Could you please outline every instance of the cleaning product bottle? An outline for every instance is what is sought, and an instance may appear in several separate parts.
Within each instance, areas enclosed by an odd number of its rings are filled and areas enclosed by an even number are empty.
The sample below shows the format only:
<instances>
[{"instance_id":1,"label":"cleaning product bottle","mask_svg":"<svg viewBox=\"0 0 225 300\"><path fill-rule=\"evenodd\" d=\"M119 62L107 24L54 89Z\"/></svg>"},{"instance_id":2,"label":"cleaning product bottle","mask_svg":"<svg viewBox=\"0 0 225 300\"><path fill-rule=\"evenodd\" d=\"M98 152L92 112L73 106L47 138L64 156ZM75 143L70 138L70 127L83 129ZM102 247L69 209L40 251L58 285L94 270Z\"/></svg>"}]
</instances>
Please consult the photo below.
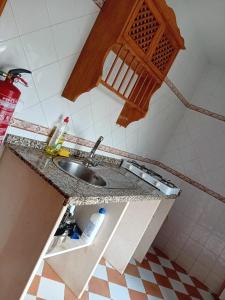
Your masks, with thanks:
<instances>
[{"instance_id":1,"label":"cleaning product bottle","mask_svg":"<svg viewBox=\"0 0 225 300\"><path fill-rule=\"evenodd\" d=\"M82 234L81 239L88 243L92 243L92 242L97 234L104 220L106 211L104 208L100 208L99 211L91 216L89 221L87 225Z\"/></svg>"},{"instance_id":2,"label":"cleaning product bottle","mask_svg":"<svg viewBox=\"0 0 225 300\"><path fill-rule=\"evenodd\" d=\"M63 121L63 122L59 124L55 130L53 135L50 140L45 150L47 154L53 156L57 155L61 148L65 138L66 130L69 121L69 117L66 117Z\"/></svg>"}]
</instances>

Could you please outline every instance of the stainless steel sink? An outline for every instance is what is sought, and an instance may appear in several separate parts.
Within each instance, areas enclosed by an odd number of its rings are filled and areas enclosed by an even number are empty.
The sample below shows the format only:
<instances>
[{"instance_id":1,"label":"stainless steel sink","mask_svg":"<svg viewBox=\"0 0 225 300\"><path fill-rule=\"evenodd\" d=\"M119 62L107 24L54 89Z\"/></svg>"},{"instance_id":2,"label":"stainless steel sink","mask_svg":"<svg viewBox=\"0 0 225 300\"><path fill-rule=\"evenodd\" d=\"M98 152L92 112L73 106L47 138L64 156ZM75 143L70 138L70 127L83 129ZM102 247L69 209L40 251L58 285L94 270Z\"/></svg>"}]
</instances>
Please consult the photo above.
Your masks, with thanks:
<instances>
[{"instance_id":1,"label":"stainless steel sink","mask_svg":"<svg viewBox=\"0 0 225 300\"><path fill-rule=\"evenodd\" d=\"M106 186L106 181L94 171L90 168L86 167L78 162L73 161L66 158L55 158L53 161L58 168L62 170L66 173L73 177L75 177L81 179L90 184L95 186L104 187Z\"/></svg>"}]
</instances>

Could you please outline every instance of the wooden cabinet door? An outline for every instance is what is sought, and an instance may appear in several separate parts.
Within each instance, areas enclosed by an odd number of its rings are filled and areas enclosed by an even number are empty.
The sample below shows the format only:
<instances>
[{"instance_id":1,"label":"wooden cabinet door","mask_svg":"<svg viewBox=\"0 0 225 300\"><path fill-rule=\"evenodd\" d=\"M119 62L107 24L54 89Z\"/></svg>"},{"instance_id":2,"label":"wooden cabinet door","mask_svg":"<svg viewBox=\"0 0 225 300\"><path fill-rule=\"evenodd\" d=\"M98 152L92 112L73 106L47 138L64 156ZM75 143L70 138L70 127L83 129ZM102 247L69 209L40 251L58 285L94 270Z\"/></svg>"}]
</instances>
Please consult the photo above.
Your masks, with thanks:
<instances>
[{"instance_id":1,"label":"wooden cabinet door","mask_svg":"<svg viewBox=\"0 0 225 300\"><path fill-rule=\"evenodd\" d=\"M8 0L0 0L0 14L1 16L4 9L5 5L7 1Z\"/></svg>"}]
</instances>

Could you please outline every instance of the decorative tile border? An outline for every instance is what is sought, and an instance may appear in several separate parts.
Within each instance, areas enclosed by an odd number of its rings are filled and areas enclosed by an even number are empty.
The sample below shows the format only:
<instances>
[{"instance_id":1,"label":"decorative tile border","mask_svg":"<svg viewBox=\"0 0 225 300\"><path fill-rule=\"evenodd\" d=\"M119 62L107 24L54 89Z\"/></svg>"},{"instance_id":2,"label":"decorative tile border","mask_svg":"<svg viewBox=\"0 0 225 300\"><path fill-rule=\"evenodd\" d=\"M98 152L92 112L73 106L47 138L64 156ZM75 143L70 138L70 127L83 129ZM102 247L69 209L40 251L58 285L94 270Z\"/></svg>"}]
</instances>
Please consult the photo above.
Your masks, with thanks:
<instances>
[{"instance_id":1,"label":"decorative tile border","mask_svg":"<svg viewBox=\"0 0 225 300\"><path fill-rule=\"evenodd\" d=\"M15 118L12 117L10 122L10 126L20 129L21 129L38 134L48 136L50 134L51 130L49 128L32 123L22 120Z\"/></svg>"},{"instance_id":2,"label":"decorative tile border","mask_svg":"<svg viewBox=\"0 0 225 300\"><path fill-rule=\"evenodd\" d=\"M187 108L200 113L216 119L221 121L225 122L225 116L210 111L204 108L191 104L183 95L171 80L167 77L166 77L164 81L171 90L177 97Z\"/></svg>"},{"instance_id":3,"label":"decorative tile border","mask_svg":"<svg viewBox=\"0 0 225 300\"><path fill-rule=\"evenodd\" d=\"M151 160L151 164L163 169L173 175L177 177L195 187L200 190L217 199L220 201L225 203L225 196L222 195L212 190L196 181L185 175L160 162Z\"/></svg>"},{"instance_id":4,"label":"decorative tile border","mask_svg":"<svg viewBox=\"0 0 225 300\"><path fill-rule=\"evenodd\" d=\"M162 169L175 176L197 188L202 191L219 200L225 203L225 197L192 179L177 171L164 164L159 161L153 160L134 154L124 151L118 149L110 146L100 145L98 150L108 153L116 155L133 160L137 160L141 162L148 163L156 166ZM11 118L11 126L17 128L46 136L48 136L51 130L46 127L41 126L15 118ZM87 147L92 148L95 143L91 141L71 135L66 135L66 141L72 143L83 146Z\"/></svg>"}]
</instances>

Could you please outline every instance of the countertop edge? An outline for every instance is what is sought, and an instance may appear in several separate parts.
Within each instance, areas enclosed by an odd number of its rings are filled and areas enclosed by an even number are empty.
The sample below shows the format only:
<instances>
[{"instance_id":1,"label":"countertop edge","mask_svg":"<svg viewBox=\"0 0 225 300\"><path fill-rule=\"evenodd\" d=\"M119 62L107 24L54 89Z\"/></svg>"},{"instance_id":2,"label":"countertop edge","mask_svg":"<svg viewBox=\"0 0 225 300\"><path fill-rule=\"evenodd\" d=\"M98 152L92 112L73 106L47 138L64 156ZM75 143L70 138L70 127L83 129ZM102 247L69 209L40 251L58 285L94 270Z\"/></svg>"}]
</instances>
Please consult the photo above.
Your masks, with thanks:
<instances>
[{"instance_id":1,"label":"countertop edge","mask_svg":"<svg viewBox=\"0 0 225 300\"><path fill-rule=\"evenodd\" d=\"M32 164L16 151L17 150L12 147L16 145L11 145L10 143L6 143L5 146L7 148L18 157L27 165L37 174L42 178L64 197L64 201L63 205L67 205L69 203L73 203L78 206L104 204L114 203L118 203L137 202L142 201L161 200L176 199L175 195L169 196L164 196L145 195L127 195L105 196L87 196L87 197L79 195L80 196L74 196L74 197L67 194L58 187L53 181L48 178L36 168ZM25 146L24 146L24 148L30 148Z\"/></svg>"}]
</instances>

